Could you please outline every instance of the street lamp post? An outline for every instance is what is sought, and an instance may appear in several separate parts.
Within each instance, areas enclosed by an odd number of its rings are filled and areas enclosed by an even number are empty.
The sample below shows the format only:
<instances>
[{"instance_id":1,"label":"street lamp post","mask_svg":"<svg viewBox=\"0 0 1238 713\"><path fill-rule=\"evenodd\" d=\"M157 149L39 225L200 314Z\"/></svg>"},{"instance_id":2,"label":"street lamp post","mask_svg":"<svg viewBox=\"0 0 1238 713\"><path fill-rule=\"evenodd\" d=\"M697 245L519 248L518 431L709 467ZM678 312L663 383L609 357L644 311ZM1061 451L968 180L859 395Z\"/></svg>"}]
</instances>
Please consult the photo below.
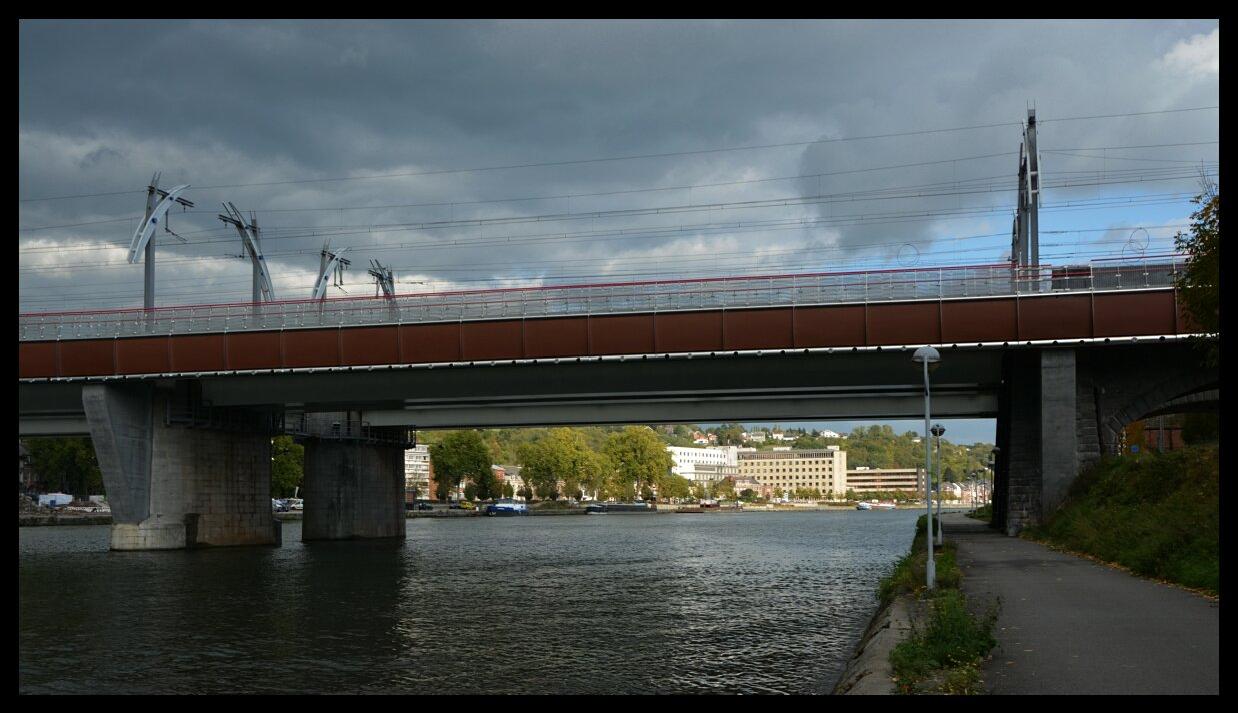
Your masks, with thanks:
<instances>
[{"instance_id":1,"label":"street lamp post","mask_svg":"<svg viewBox=\"0 0 1238 713\"><path fill-rule=\"evenodd\" d=\"M931 430L932 435L936 438L936 465L937 503L936 512L937 516L936 520L937 526L936 532L937 544L940 547L943 543L943 537L941 521L942 484L941 471L941 452L940 439L946 429L939 424L935 424Z\"/></svg>"},{"instance_id":2,"label":"street lamp post","mask_svg":"<svg viewBox=\"0 0 1238 713\"><path fill-rule=\"evenodd\" d=\"M925 427L924 436L926 456L925 467L926 515L926 538L927 550L926 573L926 585L929 590L935 589L935 572L933 534L933 515L931 485L931 454L930 423L931 417L929 369L940 362L940 353L932 347L927 346L917 349L913 355L913 362L923 364L925 410Z\"/></svg>"},{"instance_id":3,"label":"street lamp post","mask_svg":"<svg viewBox=\"0 0 1238 713\"><path fill-rule=\"evenodd\" d=\"M994 447L990 452L988 460L989 476L988 481L985 485L985 495L986 503L991 503L992 491L993 483L995 479L996 459L1001 449Z\"/></svg>"}]
</instances>

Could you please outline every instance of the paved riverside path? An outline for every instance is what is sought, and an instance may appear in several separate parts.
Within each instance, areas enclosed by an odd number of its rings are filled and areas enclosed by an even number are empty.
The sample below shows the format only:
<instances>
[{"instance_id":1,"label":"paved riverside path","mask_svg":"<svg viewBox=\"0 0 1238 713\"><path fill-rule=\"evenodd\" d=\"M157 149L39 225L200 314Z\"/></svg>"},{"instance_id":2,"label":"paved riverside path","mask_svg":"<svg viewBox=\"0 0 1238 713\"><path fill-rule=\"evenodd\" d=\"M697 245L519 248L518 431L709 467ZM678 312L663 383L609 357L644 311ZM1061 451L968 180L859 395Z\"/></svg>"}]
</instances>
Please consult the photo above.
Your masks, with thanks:
<instances>
[{"instance_id":1,"label":"paved riverside path","mask_svg":"<svg viewBox=\"0 0 1238 713\"><path fill-rule=\"evenodd\" d=\"M988 691L995 694L1211 694L1219 693L1219 604L1181 589L1146 580L1086 559L1053 551L1032 541L1005 536L960 513L942 514L945 537L957 543L957 559L963 574L962 588L972 607L981 609L996 596L1002 600L994 635L998 643L981 673Z\"/></svg>"}]
</instances>

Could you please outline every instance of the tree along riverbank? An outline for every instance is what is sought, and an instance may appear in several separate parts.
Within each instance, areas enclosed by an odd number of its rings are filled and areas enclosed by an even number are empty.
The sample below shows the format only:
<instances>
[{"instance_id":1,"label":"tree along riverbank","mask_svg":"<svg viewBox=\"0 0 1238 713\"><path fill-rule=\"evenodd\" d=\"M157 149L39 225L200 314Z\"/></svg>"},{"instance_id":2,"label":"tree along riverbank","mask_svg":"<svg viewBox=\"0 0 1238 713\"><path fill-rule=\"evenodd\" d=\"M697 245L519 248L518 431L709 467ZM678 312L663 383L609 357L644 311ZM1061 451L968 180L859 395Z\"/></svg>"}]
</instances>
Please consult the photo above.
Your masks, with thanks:
<instances>
[{"instance_id":1,"label":"tree along riverbank","mask_svg":"<svg viewBox=\"0 0 1238 713\"><path fill-rule=\"evenodd\" d=\"M978 616L972 613L959 587L962 576L955 558L955 546L950 540L935 549L936 588L930 592L926 587L927 544L925 539L926 517L917 519L915 536L909 552L879 584L877 610L834 689L834 694L976 694L984 692L979 666L996 642L992 632L997 609Z\"/></svg>"},{"instance_id":2,"label":"tree along riverbank","mask_svg":"<svg viewBox=\"0 0 1238 713\"><path fill-rule=\"evenodd\" d=\"M1134 454L1105 459L1078 477L1062 506L1041 525L1024 531L1026 536L1047 545L1089 556L1123 567L1136 574L1216 595L1220 595L1219 498L1219 450L1217 445L1193 445L1174 452Z\"/></svg>"}]
</instances>

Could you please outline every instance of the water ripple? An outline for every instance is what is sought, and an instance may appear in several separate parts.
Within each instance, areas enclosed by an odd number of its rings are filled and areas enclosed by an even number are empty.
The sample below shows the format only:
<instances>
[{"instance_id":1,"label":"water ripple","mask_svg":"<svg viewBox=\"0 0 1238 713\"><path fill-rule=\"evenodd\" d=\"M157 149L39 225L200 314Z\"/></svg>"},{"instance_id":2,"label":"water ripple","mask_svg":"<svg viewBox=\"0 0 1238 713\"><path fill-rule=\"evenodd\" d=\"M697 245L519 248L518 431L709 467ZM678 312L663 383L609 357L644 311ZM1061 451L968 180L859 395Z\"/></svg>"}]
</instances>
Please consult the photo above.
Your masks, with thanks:
<instances>
[{"instance_id":1,"label":"water ripple","mask_svg":"<svg viewBox=\"0 0 1238 713\"><path fill-rule=\"evenodd\" d=\"M876 581L907 548L915 514L904 512L806 512L729 514L436 520L410 519L407 540L301 544L299 522L284 525L284 546L145 553L109 553L107 527L24 528L20 529L19 682L23 693L105 693L304 692L343 693L826 693L831 688L872 610Z\"/></svg>"}]
</instances>

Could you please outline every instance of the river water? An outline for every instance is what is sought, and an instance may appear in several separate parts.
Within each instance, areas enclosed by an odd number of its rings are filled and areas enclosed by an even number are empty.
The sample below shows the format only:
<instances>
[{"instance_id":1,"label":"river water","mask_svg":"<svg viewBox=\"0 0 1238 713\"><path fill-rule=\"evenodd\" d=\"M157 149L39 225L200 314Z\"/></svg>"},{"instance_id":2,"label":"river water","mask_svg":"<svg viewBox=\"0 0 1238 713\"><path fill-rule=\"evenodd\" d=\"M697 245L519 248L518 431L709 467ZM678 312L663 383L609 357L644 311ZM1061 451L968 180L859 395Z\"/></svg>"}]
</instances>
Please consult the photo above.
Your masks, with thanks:
<instances>
[{"instance_id":1,"label":"river water","mask_svg":"<svg viewBox=\"0 0 1238 713\"><path fill-rule=\"evenodd\" d=\"M829 693L875 607L876 582L909 547L917 511L836 511L678 515L622 514L553 517L410 519L406 540L302 544L299 522L284 523L284 546L131 553L108 552L108 526L20 528L19 685L23 693L371 692L376 693Z\"/></svg>"}]
</instances>

